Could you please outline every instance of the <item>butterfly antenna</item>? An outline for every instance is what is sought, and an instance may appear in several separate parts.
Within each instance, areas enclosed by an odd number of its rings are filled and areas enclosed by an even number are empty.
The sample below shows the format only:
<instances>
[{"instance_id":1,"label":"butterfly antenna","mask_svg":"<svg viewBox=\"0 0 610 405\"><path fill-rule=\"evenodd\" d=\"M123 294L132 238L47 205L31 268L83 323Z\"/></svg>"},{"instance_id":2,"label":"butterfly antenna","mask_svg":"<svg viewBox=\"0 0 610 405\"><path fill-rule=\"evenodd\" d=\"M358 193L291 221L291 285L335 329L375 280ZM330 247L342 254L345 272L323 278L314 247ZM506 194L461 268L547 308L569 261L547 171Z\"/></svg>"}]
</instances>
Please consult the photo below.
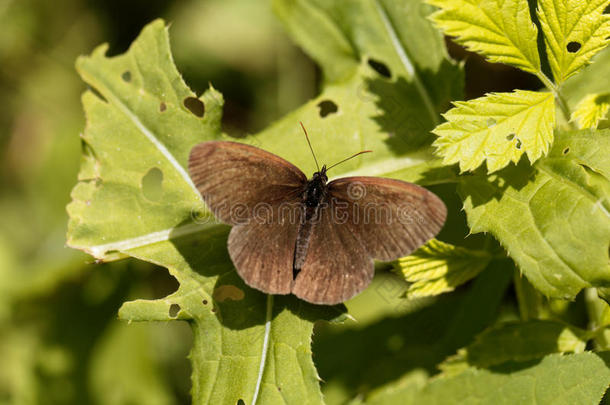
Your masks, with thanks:
<instances>
[{"instance_id":1,"label":"butterfly antenna","mask_svg":"<svg viewBox=\"0 0 610 405\"><path fill-rule=\"evenodd\" d=\"M317 167L318 172L320 171L320 167L319 166L314 152L311 144L306 130L304 126L300 120L299 122L305 134L307 142L312 153L315 163Z\"/></svg>"},{"instance_id":2,"label":"butterfly antenna","mask_svg":"<svg viewBox=\"0 0 610 405\"><path fill-rule=\"evenodd\" d=\"M327 170L329 170L334 167L340 164L357 156L365 153L369 153L373 151L371 150L364 150L353 155L334 164L328 167Z\"/></svg>"}]
</instances>

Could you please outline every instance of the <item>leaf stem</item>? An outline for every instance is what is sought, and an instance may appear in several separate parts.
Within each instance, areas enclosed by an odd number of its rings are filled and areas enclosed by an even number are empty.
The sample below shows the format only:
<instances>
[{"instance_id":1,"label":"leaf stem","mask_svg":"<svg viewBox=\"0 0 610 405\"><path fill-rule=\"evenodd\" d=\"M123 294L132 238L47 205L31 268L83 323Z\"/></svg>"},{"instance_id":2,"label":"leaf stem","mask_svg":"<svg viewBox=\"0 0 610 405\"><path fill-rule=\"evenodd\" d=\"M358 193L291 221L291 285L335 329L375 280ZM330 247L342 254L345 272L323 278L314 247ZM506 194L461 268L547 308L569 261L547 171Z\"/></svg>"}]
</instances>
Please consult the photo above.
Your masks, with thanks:
<instances>
[{"instance_id":1,"label":"leaf stem","mask_svg":"<svg viewBox=\"0 0 610 405\"><path fill-rule=\"evenodd\" d=\"M567 124L572 130L576 129L574 125L570 122L571 114L566 101L558 87L542 72L538 72L536 75L542 82L549 91L551 91L562 113Z\"/></svg>"}]
</instances>

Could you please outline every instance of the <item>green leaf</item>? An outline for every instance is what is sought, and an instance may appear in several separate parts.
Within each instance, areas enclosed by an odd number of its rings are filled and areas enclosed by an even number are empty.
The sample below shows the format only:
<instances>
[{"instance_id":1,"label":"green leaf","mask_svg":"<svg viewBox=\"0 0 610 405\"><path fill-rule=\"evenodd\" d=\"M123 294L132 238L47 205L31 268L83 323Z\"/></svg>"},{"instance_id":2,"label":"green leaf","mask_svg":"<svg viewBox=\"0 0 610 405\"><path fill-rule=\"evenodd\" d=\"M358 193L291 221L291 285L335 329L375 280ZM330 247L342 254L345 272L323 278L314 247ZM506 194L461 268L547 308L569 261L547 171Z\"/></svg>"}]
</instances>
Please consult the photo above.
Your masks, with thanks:
<instances>
[{"instance_id":1,"label":"green leaf","mask_svg":"<svg viewBox=\"0 0 610 405\"><path fill-rule=\"evenodd\" d=\"M608 0L581 1L577 0L540 0L538 4L538 14L548 51L549 62L555 79L558 84L562 83L568 78L573 75L586 65L594 55L608 45L610 34L610 16L603 13L609 4Z\"/></svg>"},{"instance_id":2,"label":"green leaf","mask_svg":"<svg viewBox=\"0 0 610 405\"><path fill-rule=\"evenodd\" d=\"M461 171L474 170L486 160L488 172L493 172L507 166L511 161L517 163L525 151L531 163L546 153L553 140L553 129L555 121L555 108L552 94L519 90L512 93L493 93L480 98L464 102L455 102L455 107L443 115L448 120L432 131L439 137L434 143L438 152L443 158L443 162L447 165L459 162Z\"/></svg>"},{"instance_id":3,"label":"green leaf","mask_svg":"<svg viewBox=\"0 0 610 405\"><path fill-rule=\"evenodd\" d=\"M610 381L610 370L607 365L609 357L607 352L597 354L588 352L568 355L553 354L541 359L525 363L514 363L492 370L471 368L456 376L434 379L421 388L421 381L411 379L375 393L364 404L371 405L395 404L399 397L402 404L531 404L569 404L582 403L595 404L599 402Z\"/></svg>"},{"instance_id":4,"label":"green leaf","mask_svg":"<svg viewBox=\"0 0 610 405\"><path fill-rule=\"evenodd\" d=\"M558 133L553 147L548 156L536 163L534 167L524 164L509 168L490 176L480 174L464 176L458 190L463 199L469 225L472 232L491 232L505 248L531 283L544 294L551 297L572 299L583 287L596 286L606 286L610 281L610 265L608 261L608 247L610 243L610 162L607 158L607 152L610 148L610 130L597 131L582 131Z\"/></svg>"},{"instance_id":5,"label":"green leaf","mask_svg":"<svg viewBox=\"0 0 610 405\"><path fill-rule=\"evenodd\" d=\"M157 21L148 26L126 54L110 58L106 58L107 45L99 46L91 56L78 58L77 69L85 81L99 93L88 91L82 96L88 125L82 135L85 153L78 184L72 191L72 200L67 209L70 216L67 242L70 246L84 250L100 260L108 259L108 252L126 252L132 247L169 239L169 233L187 233L201 230L202 224L188 224L176 230L178 224L192 222L192 217L205 210L200 196L187 173L186 164L190 150L198 142L219 138L222 96L211 88L200 98L206 111L202 119L186 108L185 99L197 100L195 95L184 83L172 62L167 34L163 22ZM153 182L146 181L152 174Z\"/></svg>"},{"instance_id":6,"label":"green leaf","mask_svg":"<svg viewBox=\"0 0 610 405\"><path fill-rule=\"evenodd\" d=\"M469 50L481 54L490 62L507 64L537 75L540 71L540 62L537 45L537 29L531 19L527 0L428 0L428 2L440 8L431 18L447 35L455 37L455 41L464 46Z\"/></svg>"},{"instance_id":7,"label":"green leaf","mask_svg":"<svg viewBox=\"0 0 610 405\"><path fill-rule=\"evenodd\" d=\"M571 121L577 121L580 129L587 128L596 129L601 120L605 120L610 109L610 93L604 93L602 94L589 94L577 104L571 116Z\"/></svg>"},{"instance_id":8,"label":"green leaf","mask_svg":"<svg viewBox=\"0 0 610 405\"><path fill-rule=\"evenodd\" d=\"M587 341L591 337L589 332L554 321L540 320L534 320L525 322L511 322L499 324L485 331L476 337L475 341L439 366L445 373L449 372L454 374L460 369L465 369L469 366L474 366L478 368L487 368L511 361L521 362L539 358L552 353L584 352Z\"/></svg>"},{"instance_id":9,"label":"green leaf","mask_svg":"<svg viewBox=\"0 0 610 405\"><path fill-rule=\"evenodd\" d=\"M478 275L488 264L492 257L488 252L468 249L456 246L432 239L411 255L398 259L396 266L396 272L403 276L410 284L406 293L409 298L436 295L453 290L457 287Z\"/></svg>"}]
</instances>

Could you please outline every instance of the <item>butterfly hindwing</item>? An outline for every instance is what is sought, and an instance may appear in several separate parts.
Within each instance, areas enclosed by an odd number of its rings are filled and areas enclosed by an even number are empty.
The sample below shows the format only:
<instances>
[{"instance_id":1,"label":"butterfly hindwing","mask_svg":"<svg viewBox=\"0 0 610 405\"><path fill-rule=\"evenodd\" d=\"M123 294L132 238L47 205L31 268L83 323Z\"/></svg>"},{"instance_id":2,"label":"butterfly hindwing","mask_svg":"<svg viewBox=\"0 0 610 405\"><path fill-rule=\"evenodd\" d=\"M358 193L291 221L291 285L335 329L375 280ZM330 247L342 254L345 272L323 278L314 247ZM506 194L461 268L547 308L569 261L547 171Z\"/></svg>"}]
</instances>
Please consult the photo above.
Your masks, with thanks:
<instances>
[{"instance_id":1,"label":"butterfly hindwing","mask_svg":"<svg viewBox=\"0 0 610 405\"><path fill-rule=\"evenodd\" d=\"M332 305L345 301L362 291L372 280L374 273L374 266L373 261L360 240L358 235L354 234L348 223L337 221L335 217L336 211L332 201L320 208L319 216L314 226L310 239L308 250L303 267L296 278L292 293L310 303Z\"/></svg>"},{"instance_id":2,"label":"butterfly hindwing","mask_svg":"<svg viewBox=\"0 0 610 405\"><path fill-rule=\"evenodd\" d=\"M269 294L290 294L293 281L293 274L292 269L295 244L302 211L299 196L271 206L266 211L258 210L248 223L233 226L228 239L228 247L229 253L238 273L247 284L252 287Z\"/></svg>"}]
</instances>

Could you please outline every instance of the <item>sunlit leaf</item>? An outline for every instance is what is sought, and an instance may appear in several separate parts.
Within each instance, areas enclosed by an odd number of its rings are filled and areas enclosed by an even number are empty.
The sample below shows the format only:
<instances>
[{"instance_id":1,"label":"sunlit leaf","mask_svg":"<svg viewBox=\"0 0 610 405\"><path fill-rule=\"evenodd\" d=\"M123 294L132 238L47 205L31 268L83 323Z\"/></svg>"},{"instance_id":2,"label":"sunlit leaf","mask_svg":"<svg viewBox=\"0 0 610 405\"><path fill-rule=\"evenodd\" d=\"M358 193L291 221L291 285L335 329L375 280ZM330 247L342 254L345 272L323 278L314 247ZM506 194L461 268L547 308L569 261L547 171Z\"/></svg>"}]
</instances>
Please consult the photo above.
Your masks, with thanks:
<instances>
[{"instance_id":1,"label":"sunlit leaf","mask_svg":"<svg viewBox=\"0 0 610 405\"><path fill-rule=\"evenodd\" d=\"M606 0L581 1L577 0L540 0L538 4L538 14L546 42L550 65L557 83L563 82L587 64L594 55L608 45L610 36L610 15L603 13L610 3Z\"/></svg>"},{"instance_id":2,"label":"sunlit leaf","mask_svg":"<svg viewBox=\"0 0 610 405\"><path fill-rule=\"evenodd\" d=\"M445 164L459 163L461 171L474 170L486 160L488 172L494 172L506 166L511 162L517 163L525 151L531 163L546 154L553 139L553 130L555 119L555 108L553 94L518 90L512 93L493 93L484 97L464 102L456 102L455 107L443 115L448 121L433 129L438 138L434 143Z\"/></svg>"},{"instance_id":3,"label":"sunlit leaf","mask_svg":"<svg viewBox=\"0 0 610 405\"><path fill-rule=\"evenodd\" d=\"M601 120L605 120L610 109L610 93L605 93L603 94L591 94L582 99L576 106L574 111L572 112L571 121L576 121L580 129L589 128L596 129Z\"/></svg>"},{"instance_id":4,"label":"sunlit leaf","mask_svg":"<svg viewBox=\"0 0 610 405\"><path fill-rule=\"evenodd\" d=\"M398 259L395 270L410 283L406 293L408 297L418 297L436 295L453 290L458 286L475 277L487 266L492 257L488 252L472 250L448 244L435 239L434 238L411 255Z\"/></svg>"},{"instance_id":5,"label":"sunlit leaf","mask_svg":"<svg viewBox=\"0 0 610 405\"><path fill-rule=\"evenodd\" d=\"M504 63L521 69L534 74L540 72L540 62L537 45L537 29L531 19L527 0L427 0L441 9L432 15L432 19L447 35L455 37L455 41L470 50L479 53L484 56L491 62Z\"/></svg>"}]
</instances>

